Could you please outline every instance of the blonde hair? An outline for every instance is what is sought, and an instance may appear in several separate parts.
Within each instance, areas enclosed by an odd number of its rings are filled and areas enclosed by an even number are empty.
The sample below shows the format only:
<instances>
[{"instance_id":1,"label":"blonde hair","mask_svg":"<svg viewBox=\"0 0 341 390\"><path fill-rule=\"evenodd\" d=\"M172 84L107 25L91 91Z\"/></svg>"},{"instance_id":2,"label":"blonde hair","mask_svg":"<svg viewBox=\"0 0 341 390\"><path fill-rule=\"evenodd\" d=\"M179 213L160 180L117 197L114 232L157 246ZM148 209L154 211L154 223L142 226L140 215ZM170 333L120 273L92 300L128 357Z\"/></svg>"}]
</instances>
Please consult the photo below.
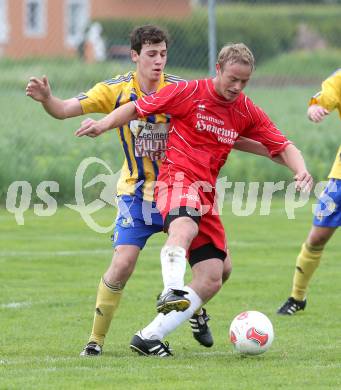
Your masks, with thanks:
<instances>
[{"instance_id":1,"label":"blonde hair","mask_svg":"<svg viewBox=\"0 0 341 390\"><path fill-rule=\"evenodd\" d=\"M218 63L221 69L223 69L226 63L233 64L237 63L239 64L250 65L252 72L255 67L255 60L253 55L251 51L245 44L241 43L229 43L224 46L220 51L218 55L217 63Z\"/></svg>"}]
</instances>

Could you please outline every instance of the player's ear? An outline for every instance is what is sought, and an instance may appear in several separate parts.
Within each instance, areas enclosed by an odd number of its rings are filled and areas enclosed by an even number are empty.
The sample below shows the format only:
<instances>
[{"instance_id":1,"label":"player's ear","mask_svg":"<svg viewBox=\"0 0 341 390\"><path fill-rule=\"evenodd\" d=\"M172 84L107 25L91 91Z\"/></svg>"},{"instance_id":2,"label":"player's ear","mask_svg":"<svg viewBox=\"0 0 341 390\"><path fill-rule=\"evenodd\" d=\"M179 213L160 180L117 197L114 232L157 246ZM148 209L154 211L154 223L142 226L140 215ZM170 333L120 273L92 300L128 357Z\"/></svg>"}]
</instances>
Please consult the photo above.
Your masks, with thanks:
<instances>
[{"instance_id":1,"label":"player's ear","mask_svg":"<svg viewBox=\"0 0 341 390\"><path fill-rule=\"evenodd\" d=\"M131 54L131 58L134 63L136 63L138 59L139 55L137 52L138 51L132 50L130 52Z\"/></svg>"},{"instance_id":2,"label":"player's ear","mask_svg":"<svg viewBox=\"0 0 341 390\"><path fill-rule=\"evenodd\" d=\"M221 72L221 68L219 63L216 63L216 73L219 74L217 73Z\"/></svg>"}]
</instances>

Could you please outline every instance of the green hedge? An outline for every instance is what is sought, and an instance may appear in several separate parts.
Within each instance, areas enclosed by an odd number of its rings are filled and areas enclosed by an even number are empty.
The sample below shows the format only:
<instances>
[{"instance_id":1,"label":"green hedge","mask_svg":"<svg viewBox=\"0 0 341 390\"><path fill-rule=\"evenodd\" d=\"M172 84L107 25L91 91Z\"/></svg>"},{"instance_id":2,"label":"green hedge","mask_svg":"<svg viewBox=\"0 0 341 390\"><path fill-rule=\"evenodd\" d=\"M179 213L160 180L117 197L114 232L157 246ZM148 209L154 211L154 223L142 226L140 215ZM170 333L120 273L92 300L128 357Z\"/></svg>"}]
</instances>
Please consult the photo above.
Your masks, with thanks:
<instances>
[{"instance_id":1,"label":"green hedge","mask_svg":"<svg viewBox=\"0 0 341 390\"><path fill-rule=\"evenodd\" d=\"M282 5L273 6L261 5L226 5L217 7L217 39L218 49L227 42L242 41L251 47L255 54L258 64L285 51L289 51L293 48L295 36L300 23L304 23L317 32L333 47L341 47L341 23L341 7L335 5L331 6L321 6L309 4L304 6ZM166 28L171 36L171 47L169 54L168 64L172 66L183 66L195 69L202 68L207 68L208 49L207 28L207 9L198 7L191 16L183 20L150 19L120 20L100 20L104 28L104 32L108 45L129 45L128 35L135 26L150 23L154 23Z\"/></svg>"}]
</instances>

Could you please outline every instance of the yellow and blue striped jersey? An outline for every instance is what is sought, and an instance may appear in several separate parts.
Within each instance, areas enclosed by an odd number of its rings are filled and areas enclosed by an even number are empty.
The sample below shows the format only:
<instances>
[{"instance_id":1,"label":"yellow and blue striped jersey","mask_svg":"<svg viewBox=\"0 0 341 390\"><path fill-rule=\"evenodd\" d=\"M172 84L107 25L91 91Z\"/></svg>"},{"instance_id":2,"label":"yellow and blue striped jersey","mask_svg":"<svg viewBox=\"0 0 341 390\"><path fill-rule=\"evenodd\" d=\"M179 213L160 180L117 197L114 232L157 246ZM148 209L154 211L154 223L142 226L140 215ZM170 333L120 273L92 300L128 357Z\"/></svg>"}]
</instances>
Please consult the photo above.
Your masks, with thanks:
<instances>
[{"instance_id":1,"label":"yellow and blue striped jersey","mask_svg":"<svg viewBox=\"0 0 341 390\"><path fill-rule=\"evenodd\" d=\"M323 107L329 111L338 110L341 119L341 69L339 69L336 71L322 83L322 90L312 97L309 103L309 105L317 104ZM341 145L340 145L333 165L328 177L330 178L341 179Z\"/></svg>"},{"instance_id":2,"label":"yellow and blue striped jersey","mask_svg":"<svg viewBox=\"0 0 341 390\"><path fill-rule=\"evenodd\" d=\"M117 187L117 195L135 195L145 200L151 201L153 198L154 184L157 179L160 164L166 147L170 117L165 114L158 114L135 120L124 126L116 129L125 157ZM84 114L91 113L102 113L107 114L125 103L137 100L145 95L141 90L138 82L136 72L130 72L99 83L87 92L76 96L80 102ZM176 76L166 74L162 74L158 88L158 91L166 85L182 80Z\"/></svg>"}]
</instances>

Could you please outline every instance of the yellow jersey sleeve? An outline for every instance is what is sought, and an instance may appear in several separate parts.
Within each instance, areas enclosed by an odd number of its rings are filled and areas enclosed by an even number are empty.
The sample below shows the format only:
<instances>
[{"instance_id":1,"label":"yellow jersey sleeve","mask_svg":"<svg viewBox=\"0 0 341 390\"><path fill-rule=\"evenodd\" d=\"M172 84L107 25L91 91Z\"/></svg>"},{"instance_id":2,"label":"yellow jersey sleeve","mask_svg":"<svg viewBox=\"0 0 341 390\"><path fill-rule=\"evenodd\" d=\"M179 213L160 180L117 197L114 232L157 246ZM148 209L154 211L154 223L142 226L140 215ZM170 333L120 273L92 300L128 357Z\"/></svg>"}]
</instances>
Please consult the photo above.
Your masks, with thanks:
<instances>
[{"instance_id":1,"label":"yellow jersey sleeve","mask_svg":"<svg viewBox=\"0 0 341 390\"><path fill-rule=\"evenodd\" d=\"M309 105L318 104L326 109L331 112L335 109L337 109L341 118L341 69L339 69L322 83L322 90L310 99Z\"/></svg>"},{"instance_id":2,"label":"yellow jersey sleeve","mask_svg":"<svg viewBox=\"0 0 341 390\"><path fill-rule=\"evenodd\" d=\"M335 72L322 83L322 90L310 99L309 105L317 104L325 108L330 112L337 109L341 118L341 68ZM340 146L335 159L334 163L330 172L328 176L330 178L341 179L341 146Z\"/></svg>"},{"instance_id":3,"label":"yellow jersey sleeve","mask_svg":"<svg viewBox=\"0 0 341 390\"><path fill-rule=\"evenodd\" d=\"M120 99L128 80L133 78L132 73L128 73L125 75L117 76L116 78L104 81L96 84L95 86L85 93L80 93L77 97L81 105L84 114L93 113L102 113L107 114L111 112L120 105L121 105L127 101L123 102Z\"/></svg>"}]
</instances>

